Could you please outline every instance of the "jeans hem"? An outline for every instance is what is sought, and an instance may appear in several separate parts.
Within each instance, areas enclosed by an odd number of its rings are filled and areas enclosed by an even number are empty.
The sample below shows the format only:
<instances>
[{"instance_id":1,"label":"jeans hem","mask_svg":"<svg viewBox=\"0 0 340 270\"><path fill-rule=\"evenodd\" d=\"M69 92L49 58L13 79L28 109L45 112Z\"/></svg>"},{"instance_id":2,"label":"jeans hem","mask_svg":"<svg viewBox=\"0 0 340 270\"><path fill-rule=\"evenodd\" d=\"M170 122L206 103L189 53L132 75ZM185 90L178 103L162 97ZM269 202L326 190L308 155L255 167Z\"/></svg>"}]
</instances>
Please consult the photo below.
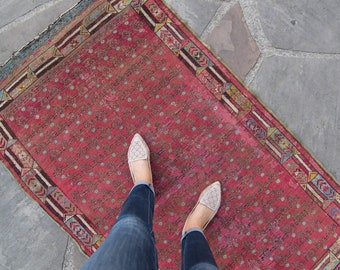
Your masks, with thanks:
<instances>
[{"instance_id":1,"label":"jeans hem","mask_svg":"<svg viewBox=\"0 0 340 270\"><path fill-rule=\"evenodd\" d=\"M153 185L145 181L140 181L134 185L130 191L131 194L132 190L134 190L137 186L142 185L146 185L153 193L155 196L155 191Z\"/></svg>"},{"instance_id":2,"label":"jeans hem","mask_svg":"<svg viewBox=\"0 0 340 270\"><path fill-rule=\"evenodd\" d=\"M192 228L183 234L181 238L181 242L183 242L184 239L189 233L197 231L198 232L202 233L205 238L205 236L203 232L200 228L196 227L198 228Z\"/></svg>"}]
</instances>

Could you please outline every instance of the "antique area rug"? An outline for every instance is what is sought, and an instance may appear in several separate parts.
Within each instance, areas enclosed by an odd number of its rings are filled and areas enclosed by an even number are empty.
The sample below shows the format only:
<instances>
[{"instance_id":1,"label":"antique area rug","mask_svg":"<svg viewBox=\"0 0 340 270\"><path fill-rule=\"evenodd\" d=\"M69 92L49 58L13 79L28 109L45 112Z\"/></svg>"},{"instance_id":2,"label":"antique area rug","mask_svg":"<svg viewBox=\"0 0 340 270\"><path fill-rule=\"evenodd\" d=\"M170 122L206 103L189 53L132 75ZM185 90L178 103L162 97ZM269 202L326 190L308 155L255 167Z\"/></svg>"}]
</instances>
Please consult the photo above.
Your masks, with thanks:
<instances>
[{"instance_id":1,"label":"antique area rug","mask_svg":"<svg viewBox=\"0 0 340 270\"><path fill-rule=\"evenodd\" d=\"M340 207L339 186L268 110L263 107L242 84L183 24L160 0L106 1L82 1L37 40L31 43L5 65L0 74L0 140L1 158L27 193L73 237L87 255L91 255L107 236L132 185L127 162L127 149L134 133L140 132L150 146L156 198L154 227L159 256L159 269L178 269L180 264L180 242L182 226L202 189L216 180L222 181L223 197L221 208L206 233L220 269L338 269L340 253Z\"/></svg>"}]
</instances>

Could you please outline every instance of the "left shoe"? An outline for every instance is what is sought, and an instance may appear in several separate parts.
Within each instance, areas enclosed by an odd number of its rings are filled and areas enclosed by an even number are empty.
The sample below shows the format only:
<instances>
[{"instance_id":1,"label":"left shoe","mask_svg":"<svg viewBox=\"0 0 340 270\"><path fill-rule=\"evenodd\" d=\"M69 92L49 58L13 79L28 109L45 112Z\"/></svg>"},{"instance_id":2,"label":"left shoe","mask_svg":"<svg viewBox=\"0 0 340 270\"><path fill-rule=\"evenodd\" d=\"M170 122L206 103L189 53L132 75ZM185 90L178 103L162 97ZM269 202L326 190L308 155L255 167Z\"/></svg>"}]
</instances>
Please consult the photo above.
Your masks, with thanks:
<instances>
[{"instance_id":1,"label":"left shoe","mask_svg":"<svg viewBox=\"0 0 340 270\"><path fill-rule=\"evenodd\" d=\"M130 172L134 183L135 185L135 177L131 168L131 163L135 161L142 160L147 160L148 168L150 172L151 180L151 185L152 183L152 176L150 160L150 151L146 143L140 134L136 133L133 138L130 144L128 151L128 161Z\"/></svg>"}]
</instances>

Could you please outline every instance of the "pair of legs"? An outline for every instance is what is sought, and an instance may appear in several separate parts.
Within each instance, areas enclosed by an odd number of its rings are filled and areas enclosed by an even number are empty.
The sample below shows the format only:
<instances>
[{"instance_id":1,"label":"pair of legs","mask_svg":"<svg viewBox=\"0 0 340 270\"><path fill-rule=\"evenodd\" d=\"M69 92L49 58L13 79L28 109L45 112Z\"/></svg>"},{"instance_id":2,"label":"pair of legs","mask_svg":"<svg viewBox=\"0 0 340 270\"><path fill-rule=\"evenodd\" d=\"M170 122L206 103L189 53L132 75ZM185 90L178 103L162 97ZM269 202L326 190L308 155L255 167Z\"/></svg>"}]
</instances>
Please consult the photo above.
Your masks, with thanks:
<instances>
[{"instance_id":1,"label":"pair of legs","mask_svg":"<svg viewBox=\"0 0 340 270\"><path fill-rule=\"evenodd\" d=\"M144 270L158 270L157 253L152 227L154 210L154 189L153 187L148 148L142 138L137 134L132 141L129 150L134 151L133 146L136 146L137 154L128 155L130 171L134 181L134 185L122 207L120 215L117 221L111 230L107 238L100 247L88 260L82 268L82 270L95 269ZM218 269L208 243L203 233L203 231L215 214L220 202L211 197L216 195L221 190L218 181L202 192L199 201L187 218L183 229L183 233L181 242L182 246L182 270L214 270ZM214 205L210 207L212 199Z\"/></svg>"}]
</instances>

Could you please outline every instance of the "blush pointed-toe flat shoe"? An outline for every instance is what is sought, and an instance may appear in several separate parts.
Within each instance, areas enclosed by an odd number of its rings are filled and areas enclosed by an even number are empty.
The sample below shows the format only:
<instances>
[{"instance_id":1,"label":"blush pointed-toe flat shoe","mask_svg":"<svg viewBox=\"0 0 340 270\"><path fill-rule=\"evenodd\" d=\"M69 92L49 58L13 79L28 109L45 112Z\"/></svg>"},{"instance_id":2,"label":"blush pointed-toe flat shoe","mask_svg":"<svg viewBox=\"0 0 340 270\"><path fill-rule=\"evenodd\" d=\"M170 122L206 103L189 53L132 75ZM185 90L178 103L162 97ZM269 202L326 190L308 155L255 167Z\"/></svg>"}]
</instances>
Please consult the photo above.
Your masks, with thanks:
<instances>
[{"instance_id":1,"label":"blush pointed-toe flat shoe","mask_svg":"<svg viewBox=\"0 0 340 270\"><path fill-rule=\"evenodd\" d=\"M152 183L152 177L150 161L150 151L146 143L140 134L136 133L131 141L128 151L128 162L131 175L134 183L136 182L135 180L135 176L131 168L131 163L135 161L142 160L147 160L147 161L149 168L150 172L151 180Z\"/></svg>"},{"instance_id":2,"label":"blush pointed-toe flat shoe","mask_svg":"<svg viewBox=\"0 0 340 270\"><path fill-rule=\"evenodd\" d=\"M206 206L208 209L212 210L212 212L210 216L205 223L202 230L206 230L205 229L216 214L220 206L221 202L221 185L219 181L216 181L204 189L201 193L197 202L195 206L190 213L187 218L185 224L183 228L182 234L183 234L187 231L184 231L186 227L187 222L191 215L192 215L199 204Z\"/></svg>"}]
</instances>

